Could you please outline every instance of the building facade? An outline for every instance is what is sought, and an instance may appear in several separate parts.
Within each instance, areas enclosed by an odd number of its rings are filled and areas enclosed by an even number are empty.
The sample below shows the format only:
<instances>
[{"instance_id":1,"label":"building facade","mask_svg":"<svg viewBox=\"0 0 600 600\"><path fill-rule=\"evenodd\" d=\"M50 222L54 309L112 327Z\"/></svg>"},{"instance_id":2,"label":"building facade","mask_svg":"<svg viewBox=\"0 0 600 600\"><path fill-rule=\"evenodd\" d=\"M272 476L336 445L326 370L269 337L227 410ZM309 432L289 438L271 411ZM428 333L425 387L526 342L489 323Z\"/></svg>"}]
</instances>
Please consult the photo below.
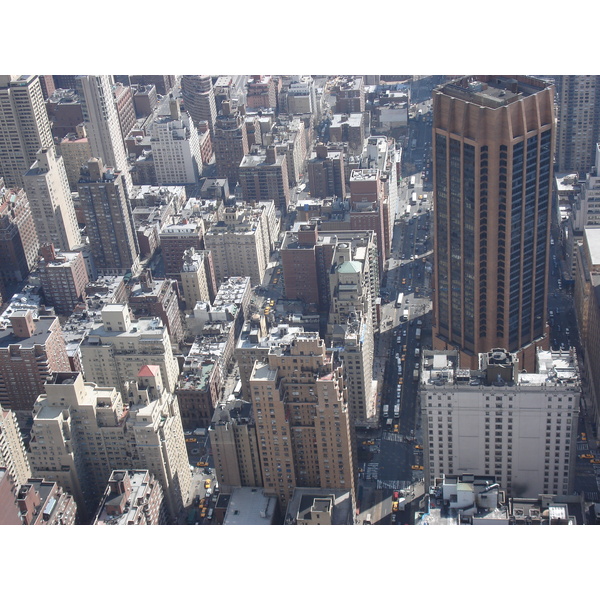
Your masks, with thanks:
<instances>
[{"instance_id":1,"label":"building facade","mask_svg":"<svg viewBox=\"0 0 600 600\"><path fill-rule=\"evenodd\" d=\"M51 244L64 251L71 251L81 244L81 238L78 226L76 214L62 157L57 157L54 146L40 148L36 156L36 160L28 171L23 175L24 186L31 206L38 239L40 245Z\"/></svg>"},{"instance_id":2,"label":"building facade","mask_svg":"<svg viewBox=\"0 0 600 600\"><path fill-rule=\"evenodd\" d=\"M541 80L519 76L512 78L488 76L463 78L436 88L433 93L434 227L436 250L434 257L434 347L440 349L457 347L462 351L461 364L477 367L478 354L499 346L511 352L522 351L522 368L534 370L536 346L546 343L547 272L551 207L554 131L553 86Z\"/></svg>"},{"instance_id":3,"label":"building facade","mask_svg":"<svg viewBox=\"0 0 600 600\"><path fill-rule=\"evenodd\" d=\"M53 146L52 134L38 75L23 75L19 76L1 75L0 80L0 146L0 175L9 187L24 187L23 176L37 159L37 154L41 147L48 148Z\"/></svg>"},{"instance_id":4,"label":"building facade","mask_svg":"<svg viewBox=\"0 0 600 600\"><path fill-rule=\"evenodd\" d=\"M126 183L123 173L104 166L103 161L98 158L91 158L82 170L78 186L79 201L85 219L86 233L89 239L91 251L97 271L104 275L123 275L129 272L135 276L139 269L139 247L133 221L132 211L126 191Z\"/></svg>"},{"instance_id":5,"label":"building facade","mask_svg":"<svg viewBox=\"0 0 600 600\"><path fill-rule=\"evenodd\" d=\"M556 157L557 167L561 172L568 172L573 171L583 175L591 170L595 160L595 148L600 136L600 75L563 75L558 77L557 86L559 94L558 111L558 123Z\"/></svg>"},{"instance_id":6,"label":"building facade","mask_svg":"<svg viewBox=\"0 0 600 600\"><path fill-rule=\"evenodd\" d=\"M420 388L422 420L426 428L424 447L426 480L427 484L447 473L492 475L513 496L534 497L540 494L568 494L573 489L577 429L581 391L575 349L562 352L537 350L537 368L533 371L521 372L517 356L498 348L480 355L479 369L460 369L458 351L424 351Z\"/></svg>"}]
</instances>

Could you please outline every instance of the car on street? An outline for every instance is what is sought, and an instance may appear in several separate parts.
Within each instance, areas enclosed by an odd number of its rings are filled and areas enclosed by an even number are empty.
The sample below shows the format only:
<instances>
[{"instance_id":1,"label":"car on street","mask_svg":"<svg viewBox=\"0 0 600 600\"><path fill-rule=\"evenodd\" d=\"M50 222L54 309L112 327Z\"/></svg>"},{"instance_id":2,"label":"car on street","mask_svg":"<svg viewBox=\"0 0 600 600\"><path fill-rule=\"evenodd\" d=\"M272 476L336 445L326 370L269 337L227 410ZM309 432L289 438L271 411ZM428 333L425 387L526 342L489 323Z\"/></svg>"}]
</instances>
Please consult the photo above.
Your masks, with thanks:
<instances>
[{"instance_id":1,"label":"car on street","mask_svg":"<svg viewBox=\"0 0 600 600\"><path fill-rule=\"evenodd\" d=\"M593 458L595 459L591 459L590 462L592 464L600 464L600 459Z\"/></svg>"},{"instance_id":2,"label":"car on street","mask_svg":"<svg viewBox=\"0 0 600 600\"><path fill-rule=\"evenodd\" d=\"M206 479L204 482L204 487L205 489L209 489L211 484L211 479Z\"/></svg>"},{"instance_id":3,"label":"car on street","mask_svg":"<svg viewBox=\"0 0 600 600\"><path fill-rule=\"evenodd\" d=\"M594 459L594 455L590 454L583 454L579 456L581 457L579 458L584 459Z\"/></svg>"},{"instance_id":4,"label":"car on street","mask_svg":"<svg viewBox=\"0 0 600 600\"><path fill-rule=\"evenodd\" d=\"M411 468L413 470L424 470L424 467L421 465L412 465Z\"/></svg>"}]
</instances>

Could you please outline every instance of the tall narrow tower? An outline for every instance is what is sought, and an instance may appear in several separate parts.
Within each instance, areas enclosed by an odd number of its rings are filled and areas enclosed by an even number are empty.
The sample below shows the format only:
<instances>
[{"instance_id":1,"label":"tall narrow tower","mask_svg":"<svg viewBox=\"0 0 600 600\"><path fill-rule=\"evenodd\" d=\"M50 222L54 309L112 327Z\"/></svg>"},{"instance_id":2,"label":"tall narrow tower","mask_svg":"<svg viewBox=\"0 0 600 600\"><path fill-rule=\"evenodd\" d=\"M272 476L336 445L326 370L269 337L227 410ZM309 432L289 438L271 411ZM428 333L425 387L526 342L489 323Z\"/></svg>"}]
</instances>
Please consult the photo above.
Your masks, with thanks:
<instances>
[{"instance_id":1,"label":"tall narrow tower","mask_svg":"<svg viewBox=\"0 0 600 600\"><path fill-rule=\"evenodd\" d=\"M558 81L559 96L558 113L557 154L558 169L562 172L573 171L582 174L588 173L594 164L595 154L595 147L600 138L600 75L566 75L560 77Z\"/></svg>"},{"instance_id":2,"label":"tall narrow tower","mask_svg":"<svg viewBox=\"0 0 600 600\"><path fill-rule=\"evenodd\" d=\"M24 186L32 211L35 226L40 245L52 244L63 251L70 251L81 244L81 238L68 180L62 156L56 156L55 148L52 146L40 148L36 155L36 159L29 170L23 176Z\"/></svg>"},{"instance_id":3,"label":"tall narrow tower","mask_svg":"<svg viewBox=\"0 0 600 600\"><path fill-rule=\"evenodd\" d=\"M434 285L434 348L439 349L457 349L461 351L461 367L477 368L478 354L498 347L513 352L523 351L519 363L530 372L535 368L535 348L545 343L546 329L545 324L554 137L553 85L538 79L520 76L514 77L482 76L462 78L436 88L433 93L434 111L433 136L434 175L434 230L436 243Z\"/></svg>"},{"instance_id":4,"label":"tall narrow tower","mask_svg":"<svg viewBox=\"0 0 600 600\"><path fill-rule=\"evenodd\" d=\"M23 176L36 160L36 154L41 147L49 147L53 145L52 133L45 106L41 86L37 75L8 76L3 74L0 78L0 177L4 177L5 185L13 187L23 187Z\"/></svg>"},{"instance_id":5,"label":"tall narrow tower","mask_svg":"<svg viewBox=\"0 0 600 600\"><path fill-rule=\"evenodd\" d=\"M125 190L128 195L132 187L124 141L122 135L119 118L113 95L112 88L113 83L112 76L104 75L85 75L77 77L77 89L82 99L84 122L90 143L93 156L101 158L104 164L122 173L125 186Z\"/></svg>"}]
</instances>

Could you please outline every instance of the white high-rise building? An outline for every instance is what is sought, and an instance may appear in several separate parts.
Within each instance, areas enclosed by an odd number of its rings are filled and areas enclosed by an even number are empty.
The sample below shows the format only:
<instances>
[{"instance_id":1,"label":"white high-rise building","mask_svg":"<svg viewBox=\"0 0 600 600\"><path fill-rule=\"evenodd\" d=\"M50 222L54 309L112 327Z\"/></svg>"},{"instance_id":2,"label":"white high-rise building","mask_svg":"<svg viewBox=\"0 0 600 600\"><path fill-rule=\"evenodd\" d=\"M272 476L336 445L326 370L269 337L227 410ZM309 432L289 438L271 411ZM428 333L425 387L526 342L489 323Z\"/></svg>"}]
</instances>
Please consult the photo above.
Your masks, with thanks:
<instances>
[{"instance_id":1,"label":"white high-rise building","mask_svg":"<svg viewBox=\"0 0 600 600\"><path fill-rule=\"evenodd\" d=\"M6 468L16 484L20 485L24 485L31 476L31 469L25 448L15 414L9 410L4 410L0 405L0 467Z\"/></svg>"},{"instance_id":2,"label":"white high-rise building","mask_svg":"<svg viewBox=\"0 0 600 600\"><path fill-rule=\"evenodd\" d=\"M38 397L33 410L34 417L30 447L30 458L34 475L55 481L76 498L77 505L87 519L91 519L100 500L111 472L116 469L146 469L157 478L163 489L169 514L173 521L189 500L191 477L184 437L177 401L162 385L159 366L146 364L138 371L132 396L128 398L125 407L120 393L112 387L101 387L85 381L79 372L56 373L45 386L46 392Z\"/></svg>"},{"instance_id":3,"label":"white high-rise building","mask_svg":"<svg viewBox=\"0 0 600 600\"><path fill-rule=\"evenodd\" d=\"M41 147L53 147L53 139L38 75L0 75L0 177L4 178L6 185L10 187L23 187L23 177L35 161L37 153Z\"/></svg>"},{"instance_id":4,"label":"white high-rise building","mask_svg":"<svg viewBox=\"0 0 600 600\"><path fill-rule=\"evenodd\" d=\"M541 494L569 494L572 490L576 452L576 440L581 388L574 349L566 351L537 351L537 372L520 372L517 355L494 348L490 353L479 354L479 370L459 369L457 351L424 351L420 388L421 409L425 432L424 447L426 481L427 485L446 474L460 475L468 473L494 476L496 481L512 495L531 498Z\"/></svg>"},{"instance_id":5,"label":"white high-rise building","mask_svg":"<svg viewBox=\"0 0 600 600\"><path fill-rule=\"evenodd\" d=\"M93 156L102 159L104 165L111 167L123 174L126 192L129 196L132 186L124 141L122 135L119 119L113 96L113 77L108 75L83 75L77 77L77 89L82 99L82 107L85 125Z\"/></svg>"},{"instance_id":6,"label":"white high-rise building","mask_svg":"<svg viewBox=\"0 0 600 600\"><path fill-rule=\"evenodd\" d=\"M200 177L202 173L202 159L198 131L187 113L181 113L175 99L171 103L171 115L161 115L154 121L151 131L150 142L153 155L157 181L159 185L181 185L198 183Z\"/></svg>"},{"instance_id":7,"label":"white high-rise building","mask_svg":"<svg viewBox=\"0 0 600 600\"><path fill-rule=\"evenodd\" d=\"M29 200L40 245L53 244L55 248L64 251L71 251L81 245L81 238L78 226L77 219L62 156L57 157L54 146L40 148L36 156L36 160L24 175L23 180L26 193Z\"/></svg>"},{"instance_id":8,"label":"white high-rise building","mask_svg":"<svg viewBox=\"0 0 600 600\"><path fill-rule=\"evenodd\" d=\"M161 372L162 380L168 392L173 392L179 375L179 368L177 360L173 354L170 338L167 328L160 319L151 317L132 320L130 314L128 305L120 304L111 304L104 307L101 312L102 322L92 329L80 347L83 369L86 380L102 386L116 387L127 401L131 387L137 376L139 369L146 364L159 365Z\"/></svg>"}]
</instances>

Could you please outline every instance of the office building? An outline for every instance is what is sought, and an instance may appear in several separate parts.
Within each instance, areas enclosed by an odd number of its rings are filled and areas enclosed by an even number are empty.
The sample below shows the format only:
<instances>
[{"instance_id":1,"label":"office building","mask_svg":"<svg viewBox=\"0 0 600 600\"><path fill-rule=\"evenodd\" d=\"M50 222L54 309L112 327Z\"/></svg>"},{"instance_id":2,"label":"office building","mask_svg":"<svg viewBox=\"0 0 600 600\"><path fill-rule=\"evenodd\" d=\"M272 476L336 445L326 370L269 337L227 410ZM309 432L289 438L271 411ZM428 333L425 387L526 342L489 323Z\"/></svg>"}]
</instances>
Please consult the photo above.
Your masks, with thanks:
<instances>
[{"instance_id":1,"label":"office building","mask_svg":"<svg viewBox=\"0 0 600 600\"><path fill-rule=\"evenodd\" d=\"M600 75L563 75L558 77L557 86L559 95L558 108L558 121L556 155L557 169L561 172L576 172L582 176L590 171L595 161L595 149L600 137Z\"/></svg>"},{"instance_id":2,"label":"office building","mask_svg":"<svg viewBox=\"0 0 600 600\"><path fill-rule=\"evenodd\" d=\"M479 354L500 346L510 352L520 352L520 365L529 372L535 369L536 347L547 344L546 332L547 282L554 140L554 87L538 79L520 76L514 78L483 76L462 78L440 86L433 91L434 235L436 242L433 283L434 293L434 349L458 348L461 352L461 365L476 368Z\"/></svg>"},{"instance_id":3,"label":"office building","mask_svg":"<svg viewBox=\"0 0 600 600\"><path fill-rule=\"evenodd\" d=\"M214 130L214 126L217 115L217 111L213 86L211 76L207 75L183 75L181 78L181 90L185 110L190 116L195 126L199 128L202 121L207 122L212 136Z\"/></svg>"},{"instance_id":4,"label":"office building","mask_svg":"<svg viewBox=\"0 0 600 600\"><path fill-rule=\"evenodd\" d=\"M12 187L24 187L23 177L37 158L37 154L40 148L48 148L53 146L52 134L38 75L23 75L19 76L3 75L0 78L0 155L0 177L3 177L6 185Z\"/></svg>"},{"instance_id":5,"label":"office building","mask_svg":"<svg viewBox=\"0 0 600 600\"><path fill-rule=\"evenodd\" d=\"M65 344L61 334L61 329L58 318L54 316L34 316L33 310L16 310L11 313L7 322L4 318L0 330L0 405L5 409L14 411L22 428L30 417L33 405L38 395L43 392L45 380L54 373L68 368L68 361Z\"/></svg>"},{"instance_id":6,"label":"office building","mask_svg":"<svg viewBox=\"0 0 600 600\"><path fill-rule=\"evenodd\" d=\"M177 80L176 75L130 75L129 80L131 85L142 85L146 86L151 85L155 86L157 94L164 96L168 94L176 84Z\"/></svg>"},{"instance_id":7,"label":"office building","mask_svg":"<svg viewBox=\"0 0 600 600\"><path fill-rule=\"evenodd\" d=\"M45 104L53 136L55 138L61 139L68 135L75 134L77 127L83 123L83 112L81 100L74 88L61 89L59 88L46 100Z\"/></svg>"},{"instance_id":8,"label":"office building","mask_svg":"<svg viewBox=\"0 0 600 600\"><path fill-rule=\"evenodd\" d=\"M130 309L135 317L157 317L166 325L171 342L176 347L184 340L184 327L182 317L179 308L179 293L177 281L169 279L153 279L151 270L145 269L136 280L130 280L128 301Z\"/></svg>"},{"instance_id":9,"label":"office building","mask_svg":"<svg viewBox=\"0 0 600 600\"><path fill-rule=\"evenodd\" d=\"M579 333L585 359L582 363L585 373L586 386L585 391L586 404L588 411L588 416L596 432L600 430L600 375L596 367L600 358L600 228L592 227L586 227L583 232L583 241L575 246L576 268L574 291L574 299L575 311Z\"/></svg>"},{"instance_id":10,"label":"office building","mask_svg":"<svg viewBox=\"0 0 600 600\"><path fill-rule=\"evenodd\" d=\"M25 484L31 475L31 469L19 426L15 414L10 410L5 409L0 405L0 467L6 470L11 477L14 483L18 486Z\"/></svg>"},{"instance_id":11,"label":"office building","mask_svg":"<svg viewBox=\"0 0 600 600\"><path fill-rule=\"evenodd\" d=\"M165 226L160 233L159 237L166 277L177 278L182 271L184 252L190 248L199 251L204 249L204 242L205 228L203 219L190 219L183 217L176 223Z\"/></svg>"},{"instance_id":12,"label":"office building","mask_svg":"<svg viewBox=\"0 0 600 600\"><path fill-rule=\"evenodd\" d=\"M297 222L284 236L280 250L283 270L285 297L289 299L299 299L316 306L319 312L330 312L332 300L330 282L330 274L335 267L334 256L337 248L350 248L350 261L356 261L361 264L360 268L362 285L370 299L370 306L375 307L375 300L379 294L379 272L376 236L374 232L364 230L350 231L346 230L324 231L315 223Z\"/></svg>"},{"instance_id":13,"label":"office building","mask_svg":"<svg viewBox=\"0 0 600 600\"><path fill-rule=\"evenodd\" d=\"M93 521L93 525L163 525L168 523L167 514L162 487L158 480L147 470L114 470L109 477L107 486Z\"/></svg>"},{"instance_id":14,"label":"office building","mask_svg":"<svg viewBox=\"0 0 600 600\"><path fill-rule=\"evenodd\" d=\"M339 76L327 86L330 87L330 94L335 97L335 113L365 113L366 103L364 85L364 78L353 76Z\"/></svg>"},{"instance_id":15,"label":"office building","mask_svg":"<svg viewBox=\"0 0 600 600\"><path fill-rule=\"evenodd\" d=\"M259 450L265 490L269 493L276 494L284 507L291 500L295 487L310 487L347 489L356 494L356 460L342 367L335 351L327 351L324 342L316 332L296 335L289 346L272 347L266 362L255 362L249 385L259 441Z\"/></svg>"},{"instance_id":16,"label":"office building","mask_svg":"<svg viewBox=\"0 0 600 600\"><path fill-rule=\"evenodd\" d=\"M57 156L54 145L40 148L36 156L36 160L23 176L24 187L31 207L38 238L40 245L53 244L57 248L66 251L71 251L81 244L81 238L74 206L68 181L62 157Z\"/></svg>"},{"instance_id":17,"label":"office building","mask_svg":"<svg viewBox=\"0 0 600 600\"><path fill-rule=\"evenodd\" d=\"M62 157L67 178L70 188L73 192L77 190L77 184L79 180L81 167L85 165L92 156L91 146L84 125L76 125L76 133L70 133L66 135L61 139L57 139L56 146L56 155Z\"/></svg>"},{"instance_id":18,"label":"office building","mask_svg":"<svg viewBox=\"0 0 600 600\"><path fill-rule=\"evenodd\" d=\"M537 351L536 369L523 371L516 355L497 348L480 355L478 369L460 368L458 351L424 351L419 391L423 424L425 428L424 451L426 485L446 473L491 475L512 496L532 497L538 494L566 494L572 491L575 472L576 442L581 390L575 349L564 351Z\"/></svg>"},{"instance_id":19,"label":"office building","mask_svg":"<svg viewBox=\"0 0 600 600\"><path fill-rule=\"evenodd\" d=\"M185 185L198 183L202 172L202 159L198 131L187 113L181 113L177 99L170 99L170 115L160 115L152 122L150 141L157 181L161 185Z\"/></svg>"},{"instance_id":20,"label":"office building","mask_svg":"<svg viewBox=\"0 0 600 600\"><path fill-rule=\"evenodd\" d=\"M173 354L171 341L167 329L159 319L155 317L132 319L127 304L114 304L105 306L101 311L102 322L95 325L80 347L83 369L86 380L107 387L116 387L127 402L131 382L135 381L140 368L146 364L158 365L161 370L162 380L166 389L172 393L175 387L179 373L178 361Z\"/></svg>"},{"instance_id":21,"label":"office building","mask_svg":"<svg viewBox=\"0 0 600 600\"><path fill-rule=\"evenodd\" d=\"M77 85L76 89L82 101L84 121L91 147L92 156L102 159L102 163L122 173L125 193L129 194L132 184L121 126L113 94L113 77L108 75L83 75L76 78Z\"/></svg>"},{"instance_id":22,"label":"office building","mask_svg":"<svg viewBox=\"0 0 600 600\"><path fill-rule=\"evenodd\" d=\"M186 305L186 310L190 311L199 302L211 302L214 298L217 290L211 251L198 251L191 248L184 252L182 270L180 274L181 284L181 292Z\"/></svg>"},{"instance_id":23,"label":"office building","mask_svg":"<svg viewBox=\"0 0 600 600\"><path fill-rule=\"evenodd\" d=\"M25 191L21 188L11 188L5 187L2 178L0 178L0 255L2 259L0 263L0 280L5 283L23 281L37 263L39 244L31 207Z\"/></svg>"},{"instance_id":24,"label":"office building","mask_svg":"<svg viewBox=\"0 0 600 600\"><path fill-rule=\"evenodd\" d=\"M133 98L133 92L131 87L120 83L113 84L113 94L121 131L121 135L124 141L136 124L136 115Z\"/></svg>"},{"instance_id":25,"label":"office building","mask_svg":"<svg viewBox=\"0 0 600 600\"><path fill-rule=\"evenodd\" d=\"M216 280L219 284L229 277L249 275L253 287L262 283L277 236L278 228L276 224L274 202L257 202L255 206L239 204L225 208L222 214L222 219L211 226L204 236L204 247L211 252Z\"/></svg>"},{"instance_id":26,"label":"office building","mask_svg":"<svg viewBox=\"0 0 600 600\"><path fill-rule=\"evenodd\" d=\"M277 105L277 99L278 85L274 76L268 76L254 75L249 78L246 85L247 92L246 95L246 103L249 109L253 110L266 109L276 109Z\"/></svg>"},{"instance_id":27,"label":"office building","mask_svg":"<svg viewBox=\"0 0 600 600\"><path fill-rule=\"evenodd\" d=\"M238 174L243 200L251 202L275 200L275 208L283 214L287 213L290 202L290 194L286 155L279 155L275 146L268 146L264 154L247 154L242 160L239 166Z\"/></svg>"},{"instance_id":28,"label":"office building","mask_svg":"<svg viewBox=\"0 0 600 600\"><path fill-rule=\"evenodd\" d=\"M325 144L319 143L307 163L307 168L310 193L313 198L323 198L336 196L342 199L346 197L346 192L344 158L343 151L339 150L330 150Z\"/></svg>"},{"instance_id":29,"label":"office building","mask_svg":"<svg viewBox=\"0 0 600 600\"><path fill-rule=\"evenodd\" d=\"M86 232L90 242L90 246L96 269L100 274L113 275L123 275L130 271L135 277L139 269L139 248L133 222L131 207L127 196L125 179L122 172L105 166L100 158L91 158L82 169L78 187L79 201L85 218Z\"/></svg>"},{"instance_id":30,"label":"office building","mask_svg":"<svg viewBox=\"0 0 600 600\"><path fill-rule=\"evenodd\" d=\"M22 525L76 525L78 515L77 506L72 495L67 493L54 481L48 481L43 478L30 478L26 483L20 486L17 496L17 504Z\"/></svg>"},{"instance_id":31,"label":"office building","mask_svg":"<svg viewBox=\"0 0 600 600\"><path fill-rule=\"evenodd\" d=\"M352 112L354 113L333 114L329 129L329 141L333 144L346 143L350 153L361 153L366 135L365 117L363 113Z\"/></svg>"},{"instance_id":32,"label":"office building","mask_svg":"<svg viewBox=\"0 0 600 600\"><path fill-rule=\"evenodd\" d=\"M356 512L355 497L346 489L297 488L292 499L288 505L284 525L353 525Z\"/></svg>"},{"instance_id":33,"label":"office building","mask_svg":"<svg viewBox=\"0 0 600 600\"><path fill-rule=\"evenodd\" d=\"M89 280L84 258L82 252L57 252L52 245L42 246L40 251L41 257L38 267L39 274L46 303L54 308L57 315L69 316L75 307L85 296L85 288Z\"/></svg>"},{"instance_id":34,"label":"office building","mask_svg":"<svg viewBox=\"0 0 600 600\"><path fill-rule=\"evenodd\" d=\"M219 403L214 412L209 431L214 460L215 469L221 492L228 493L236 487L262 487L263 483L255 420L253 416L251 402L231 398Z\"/></svg>"},{"instance_id":35,"label":"office building","mask_svg":"<svg viewBox=\"0 0 600 600\"><path fill-rule=\"evenodd\" d=\"M336 348L344 367L344 380L346 386L349 412L355 425L366 426L377 416L377 381L373 379L374 345L374 336L373 332L375 312L374 298L372 296L372 282L369 275L369 264L365 248L348 243L340 243L335 247L329 277L331 302L327 330L327 341L329 346Z\"/></svg>"},{"instance_id":36,"label":"office building","mask_svg":"<svg viewBox=\"0 0 600 600\"><path fill-rule=\"evenodd\" d=\"M245 109L243 105L239 106L237 100L225 100L222 104L221 113L217 116L214 129L213 144L217 173L217 177L228 179L229 185L233 190L238 180L238 169L242 160L249 152L249 145L245 120Z\"/></svg>"}]
</instances>

